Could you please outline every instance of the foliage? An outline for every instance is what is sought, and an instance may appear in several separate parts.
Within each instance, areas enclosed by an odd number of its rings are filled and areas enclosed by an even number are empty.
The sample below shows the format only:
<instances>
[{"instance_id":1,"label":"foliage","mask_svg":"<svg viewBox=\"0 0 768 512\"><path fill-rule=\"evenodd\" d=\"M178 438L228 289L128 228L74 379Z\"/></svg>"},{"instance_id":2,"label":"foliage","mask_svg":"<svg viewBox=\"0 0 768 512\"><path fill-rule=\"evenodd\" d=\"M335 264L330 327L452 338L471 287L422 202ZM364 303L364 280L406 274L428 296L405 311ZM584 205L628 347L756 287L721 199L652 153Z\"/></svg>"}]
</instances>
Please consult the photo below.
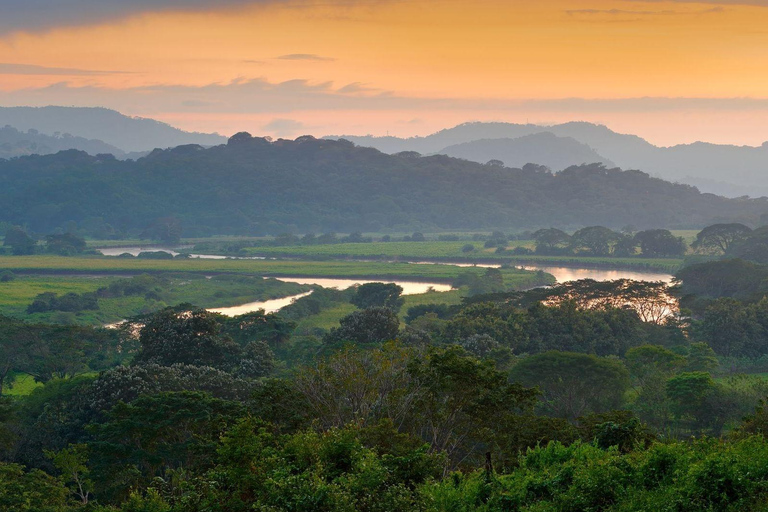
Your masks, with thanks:
<instances>
[{"instance_id":1,"label":"foliage","mask_svg":"<svg viewBox=\"0 0 768 512\"><path fill-rule=\"evenodd\" d=\"M172 307L154 314L148 318L139 333L140 349L134 359L134 363L154 363L165 366L176 364L184 364L230 368L239 353L239 347L230 339L219 336L220 325L215 314L202 310L183 311L179 312Z\"/></svg>"},{"instance_id":2,"label":"foliage","mask_svg":"<svg viewBox=\"0 0 768 512\"><path fill-rule=\"evenodd\" d=\"M96 217L119 232L142 232L149 237L173 242L182 233L194 236L209 234L279 234L288 232L365 231L399 228L411 230L429 228L468 229L516 226L520 228L557 225L580 226L600 224L615 228L631 223L642 226L707 225L718 219L757 218L766 208L760 200L729 199L701 193L693 187L665 182L638 171L622 171L597 165L576 166L555 174L531 169L496 168L439 155L411 158L400 155L386 155L374 149L353 146L350 142L305 138L273 142L240 134L225 144L206 149L188 146L156 151L136 161L107 160L77 151L65 151L54 155L26 156L10 161L0 161L0 181L6 185L0 192L0 220L27 226L38 232L52 232L70 222L87 223ZM38 207L45 197L46 208Z\"/></svg>"},{"instance_id":3,"label":"foliage","mask_svg":"<svg viewBox=\"0 0 768 512\"><path fill-rule=\"evenodd\" d=\"M359 308L364 309L374 307L386 307L397 313L404 303L404 299L400 297L404 289L395 283L367 283L357 287L355 294L351 299L350 302Z\"/></svg>"},{"instance_id":4,"label":"foliage","mask_svg":"<svg viewBox=\"0 0 768 512\"><path fill-rule=\"evenodd\" d=\"M512 379L526 386L537 386L543 394L541 407L548 413L558 417L573 419L591 412L603 412L621 407L624 400L624 394L629 387L629 373L620 361L608 358L600 358L592 355L563 352L547 352L526 358L515 365L510 374Z\"/></svg>"},{"instance_id":5,"label":"foliage","mask_svg":"<svg viewBox=\"0 0 768 512\"><path fill-rule=\"evenodd\" d=\"M733 245L742 242L753 231L748 227L739 223L732 223L728 224L716 224L707 227L697 234L696 238L691 247L698 251L708 252L715 251L723 254L727 254Z\"/></svg>"},{"instance_id":6,"label":"foliage","mask_svg":"<svg viewBox=\"0 0 768 512\"><path fill-rule=\"evenodd\" d=\"M324 342L328 345L337 345L345 342L349 342L359 345L375 345L394 340L397 338L400 322L398 317L389 307L373 307L354 312L339 320L340 327L332 329L324 338Z\"/></svg>"}]
</instances>

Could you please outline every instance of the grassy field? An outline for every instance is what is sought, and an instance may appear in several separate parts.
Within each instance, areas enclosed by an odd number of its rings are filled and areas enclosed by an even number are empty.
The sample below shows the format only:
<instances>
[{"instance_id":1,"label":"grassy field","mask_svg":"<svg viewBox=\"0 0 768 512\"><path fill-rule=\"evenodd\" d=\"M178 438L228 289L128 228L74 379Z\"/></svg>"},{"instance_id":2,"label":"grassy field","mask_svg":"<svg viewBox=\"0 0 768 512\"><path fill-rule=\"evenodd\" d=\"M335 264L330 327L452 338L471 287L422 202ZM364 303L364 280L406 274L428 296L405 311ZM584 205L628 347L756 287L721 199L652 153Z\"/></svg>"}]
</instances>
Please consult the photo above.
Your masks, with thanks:
<instances>
[{"instance_id":1,"label":"grassy field","mask_svg":"<svg viewBox=\"0 0 768 512\"><path fill-rule=\"evenodd\" d=\"M17 374L14 375L10 386L4 389L4 395L15 396L25 396L30 394L35 388L43 386L43 384L35 381L32 376L25 374Z\"/></svg>"},{"instance_id":2,"label":"grassy field","mask_svg":"<svg viewBox=\"0 0 768 512\"><path fill-rule=\"evenodd\" d=\"M33 322L73 323L95 325L118 321L127 317L158 310L168 306L188 302L206 308L227 307L255 301L274 299L301 293L310 290L309 286L269 279L252 278L228 279L206 279L199 275L171 277L163 280L164 284L155 288L152 298L138 295L98 299L99 309L79 312L52 312L27 314L26 309L38 294L45 292L63 294L72 292L80 294L95 291L110 284L115 278L101 277L54 276L21 276L10 282L0 283L0 314L21 318Z\"/></svg>"},{"instance_id":3,"label":"grassy field","mask_svg":"<svg viewBox=\"0 0 768 512\"><path fill-rule=\"evenodd\" d=\"M682 265L683 259L642 258L636 257L624 258L576 256L558 256L516 255L508 253L496 253L494 248L485 249L482 242L451 242L429 241L427 242L383 242L277 247L260 247L244 249L249 254L259 256L273 256L322 259L331 258L350 258L400 260L438 260L460 262L493 263L510 263L514 264L535 263L569 266L629 268L673 272ZM529 246L531 241L510 242L509 247L517 246ZM463 248L470 243L476 248L470 252L464 252Z\"/></svg>"},{"instance_id":4,"label":"grassy field","mask_svg":"<svg viewBox=\"0 0 768 512\"><path fill-rule=\"evenodd\" d=\"M415 265L404 263L332 261L223 260L195 259L156 260L95 257L21 256L1 256L0 261L0 271L9 270L14 272L64 274L70 273L105 274L126 274L183 272L209 274L232 273L276 277L331 277L363 279L394 279L448 283L464 272L483 273L484 269L464 268L442 265ZM514 269L504 269L503 273L506 285L511 288L525 288L537 283L540 278L536 273Z\"/></svg>"}]
</instances>

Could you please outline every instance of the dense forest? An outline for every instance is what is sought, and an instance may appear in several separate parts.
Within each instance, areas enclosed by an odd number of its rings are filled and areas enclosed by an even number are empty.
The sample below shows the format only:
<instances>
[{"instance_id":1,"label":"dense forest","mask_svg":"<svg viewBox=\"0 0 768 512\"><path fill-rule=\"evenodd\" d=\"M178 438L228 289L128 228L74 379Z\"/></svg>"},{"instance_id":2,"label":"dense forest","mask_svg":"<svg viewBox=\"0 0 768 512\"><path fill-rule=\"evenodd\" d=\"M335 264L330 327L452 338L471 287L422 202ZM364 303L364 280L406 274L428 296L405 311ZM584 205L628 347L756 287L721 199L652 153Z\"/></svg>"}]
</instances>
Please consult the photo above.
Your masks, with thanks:
<instances>
[{"instance_id":1,"label":"dense forest","mask_svg":"<svg viewBox=\"0 0 768 512\"><path fill-rule=\"evenodd\" d=\"M0 509L18 512L67 512L408 511L760 511L768 504L768 410L761 402L768 394L768 382L756 373L768 371L768 322L764 264L727 258L686 267L673 288L657 282L583 280L524 292L479 294L456 304L425 304L408 308L404 323L397 316L403 304L399 285L372 283L345 291L319 289L276 314L257 312L230 318L184 304L133 318L119 329L39 324L0 316ZM356 308L331 329L298 330L297 321L344 302ZM21 374L41 382L29 395L15 395ZM111 294L141 285L148 277L120 281ZM738 282L754 281L756 294L739 294ZM733 246L742 248L756 236L742 233ZM714 243L711 231L696 242Z\"/></svg>"},{"instance_id":2,"label":"dense forest","mask_svg":"<svg viewBox=\"0 0 768 512\"><path fill-rule=\"evenodd\" d=\"M665 182L641 172L609 169L597 164L575 167L554 174L546 168L530 165L520 169L506 168L493 162L485 165L443 156L422 157L412 153L389 155L344 141L319 140L311 137L272 141L242 133L231 138L227 144L206 149L194 145L156 151L136 161L119 161L108 155L93 156L77 151L0 161L0 222L26 226L29 230L46 233L59 228L70 230L87 226L95 232L117 236L134 235L170 219L179 223L186 236L217 234L277 234L294 231L381 231L385 230L572 227L596 225L618 228L631 224L639 228L694 228L718 222L739 222L755 225L768 211L768 200L729 199L701 193L693 187Z\"/></svg>"}]
</instances>

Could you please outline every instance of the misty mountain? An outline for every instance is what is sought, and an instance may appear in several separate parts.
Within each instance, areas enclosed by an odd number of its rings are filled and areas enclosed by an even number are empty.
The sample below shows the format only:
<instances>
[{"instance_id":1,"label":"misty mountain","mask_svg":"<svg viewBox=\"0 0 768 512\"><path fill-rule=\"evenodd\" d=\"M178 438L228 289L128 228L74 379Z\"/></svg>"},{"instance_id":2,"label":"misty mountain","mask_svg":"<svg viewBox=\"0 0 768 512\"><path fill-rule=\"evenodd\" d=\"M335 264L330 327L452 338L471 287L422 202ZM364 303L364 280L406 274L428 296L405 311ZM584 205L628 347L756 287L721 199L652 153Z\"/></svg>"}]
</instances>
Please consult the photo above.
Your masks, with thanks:
<instances>
[{"instance_id":1,"label":"misty mountain","mask_svg":"<svg viewBox=\"0 0 768 512\"><path fill-rule=\"evenodd\" d=\"M90 108L50 106L48 107L0 107L0 126L9 125L21 131L35 130L46 135L66 133L76 137L98 140L115 147L126 153L149 151L156 148L165 148L188 144L197 144L209 146L226 142L226 138L217 134L208 134L184 131L162 122L150 119L129 117L116 111L103 108Z\"/></svg>"},{"instance_id":2,"label":"misty mountain","mask_svg":"<svg viewBox=\"0 0 768 512\"><path fill-rule=\"evenodd\" d=\"M520 169L480 164L443 155L420 157L410 153L391 155L343 141L317 139L307 136L292 141L255 138L243 133L232 137L227 144L206 149L196 144L155 151L140 160L121 161L108 156L93 157L79 150L0 161L0 222L27 225L34 231L46 233L72 222L135 235L159 218L178 217L187 236L218 234L276 234L291 232L409 231L419 229L502 229L508 231L554 226L569 229L598 224L617 229L630 223L639 228L698 228L717 222L742 222L755 225L768 210L768 199L729 199L699 192L694 187L666 182L641 172L610 169L598 164L570 168L556 174L535 165Z\"/></svg>"},{"instance_id":3,"label":"misty mountain","mask_svg":"<svg viewBox=\"0 0 768 512\"><path fill-rule=\"evenodd\" d=\"M534 162L554 170L562 170L573 165L593 163L601 163L611 167L615 166L610 160L601 156L586 144L581 143L570 137L560 137L548 132L544 132L513 139L485 139L454 145L443 149L438 153L458 158L479 162L484 162L487 155L492 154L494 158L503 162L507 167L522 167L528 163Z\"/></svg>"},{"instance_id":4,"label":"misty mountain","mask_svg":"<svg viewBox=\"0 0 768 512\"><path fill-rule=\"evenodd\" d=\"M56 153L63 150L72 149L77 149L93 155L110 153L118 157L124 157L125 153L121 149L98 140L87 139L66 133L56 136L41 134L37 130L31 129L25 132L21 132L10 126L0 127L0 158L10 158L34 154L42 155Z\"/></svg>"},{"instance_id":5,"label":"misty mountain","mask_svg":"<svg viewBox=\"0 0 768 512\"><path fill-rule=\"evenodd\" d=\"M753 197L768 195L768 143L758 147L698 143L665 147L658 147L637 136L617 133L604 126L583 122L572 122L553 126L524 125L505 123L468 123L427 136L400 139L395 137L347 136L342 137L357 144L376 148L389 153L404 151L415 151L425 154L442 153L447 147L487 139L518 139L525 136L548 132L560 137L569 137L590 147L598 154L624 169L639 169L652 175L671 181L678 181L697 186L703 191L736 197L747 194ZM474 160L482 163L492 159L504 160L501 150L492 151L485 154L476 154ZM530 162L544 165L546 155L542 154ZM583 163L574 160L573 164Z\"/></svg>"}]
</instances>

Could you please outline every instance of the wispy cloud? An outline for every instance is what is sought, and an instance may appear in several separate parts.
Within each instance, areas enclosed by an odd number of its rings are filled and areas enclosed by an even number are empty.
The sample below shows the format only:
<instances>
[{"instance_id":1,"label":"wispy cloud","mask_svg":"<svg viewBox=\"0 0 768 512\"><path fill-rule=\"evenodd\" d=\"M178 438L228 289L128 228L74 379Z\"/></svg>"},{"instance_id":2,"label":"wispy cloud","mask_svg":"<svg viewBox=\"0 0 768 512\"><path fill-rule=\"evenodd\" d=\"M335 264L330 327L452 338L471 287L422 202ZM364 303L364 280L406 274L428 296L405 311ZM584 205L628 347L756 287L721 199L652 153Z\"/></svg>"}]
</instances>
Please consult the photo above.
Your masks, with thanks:
<instances>
[{"instance_id":1,"label":"wispy cloud","mask_svg":"<svg viewBox=\"0 0 768 512\"><path fill-rule=\"evenodd\" d=\"M116 0L0 0L0 35L20 31L32 32L67 26L80 26L122 19L150 12L183 11L203 11L231 7L288 2L287 0Z\"/></svg>"},{"instance_id":2,"label":"wispy cloud","mask_svg":"<svg viewBox=\"0 0 768 512\"><path fill-rule=\"evenodd\" d=\"M267 132L272 133L278 136L292 136L297 134L298 132L306 127L303 123L296 120L290 119L277 118L262 126L262 129Z\"/></svg>"},{"instance_id":3,"label":"wispy cloud","mask_svg":"<svg viewBox=\"0 0 768 512\"><path fill-rule=\"evenodd\" d=\"M5 75L37 75L60 76L96 76L116 74L125 74L131 72L121 71L89 70L85 69L69 68L51 67L36 65L13 63L0 63L0 74Z\"/></svg>"},{"instance_id":4,"label":"wispy cloud","mask_svg":"<svg viewBox=\"0 0 768 512\"><path fill-rule=\"evenodd\" d=\"M698 4L712 4L722 6L757 6L768 7L768 0L627 0L625 1L649 3L671 2L675 3Z\"/></svg>"},{"instance_id":5,"label":"wispy cloud","mask_svg":"<svg viewBox=\"0 0 768 512\"><path fill-rule=\"evenodd\" d=\"M725 8L721 6L711 8L692 11L664 10L637 10L615 9L572 9L564 11L571 16L619 16L623 17L628 16L646 17L665 16L683 16L720 13L725 12ZM656 0L631 0L638 1L652 2ZM678 2L683 0L674 0Z\"/></svg>"},{"instance_id":6,"label":"wispy cloud","mask_svg":"<svg viewBox=\"0 0 768 512\"><path fill-rule=\"evenodd\" d=\"M144 112L169 112L205 114L273 114L276 120L293 119L291 112L310 111L417 111L432 110L459 111L487 111L561 113L623 113L693 111L768 111L768 98L719 98L653 97L614 99L606 98L513 99L499 98L495 99L462 97L427 98L403 95L388 91L376 92L356 83L340 87L331 82L316 83L301 79L275 83L262 79L247 80L240 79L229 83L200 86L162 85L121 89L92 86L74 86L66 82L49 86L0 93L0 103L6 105L32 105L37 106L54 104L84 106L99 105L135 113L139 105ZM354 93L361 90L370 91L365 94Z\"/></svg>"},{"instance_id":7,"label":"wispy cloud","mask_svg":"<svg viewBox=\"0 0 768 512\"><path fill-rule=\"evenodd\" d=\"M321 56L316 54L309 54L300 53L296 54L292 54L284 55L277 57L278 60L301 61L315 61L320 62L335 61L336 59L328 57Z\"/></svg>"}]
</instances>

